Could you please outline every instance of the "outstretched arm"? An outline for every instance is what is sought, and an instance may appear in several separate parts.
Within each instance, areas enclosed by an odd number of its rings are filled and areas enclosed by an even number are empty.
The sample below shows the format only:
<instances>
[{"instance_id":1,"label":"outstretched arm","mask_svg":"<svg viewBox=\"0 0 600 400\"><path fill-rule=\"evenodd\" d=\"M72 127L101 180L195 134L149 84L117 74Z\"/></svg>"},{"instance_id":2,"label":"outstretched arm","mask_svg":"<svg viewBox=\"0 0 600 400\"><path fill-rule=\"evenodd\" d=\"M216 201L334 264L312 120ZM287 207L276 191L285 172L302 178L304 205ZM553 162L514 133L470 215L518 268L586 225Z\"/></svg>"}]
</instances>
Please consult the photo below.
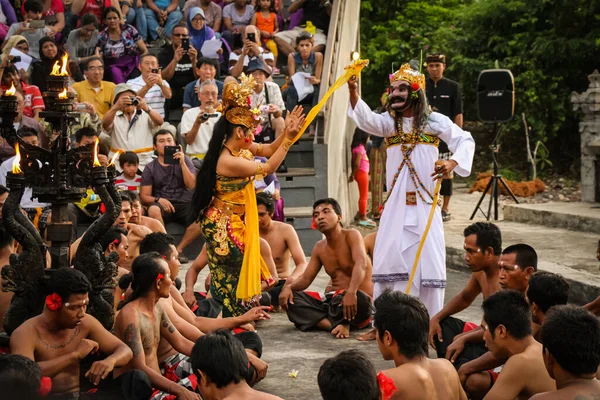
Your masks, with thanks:
<instances>
[{"instance_id":1,"label":"outstretched arm","mask_svg":"<svg viewBox=\"0 0 600 400\"><path fill-rule=\"evenodd\" d=\"M359 128L368 133L377 136L386 137L396 134L395 121L388 113L378 114L372 111L368 105L361 99L358 93L358 87L357 78L353 78L348 81L348 83L350 94L350 106L348 112L348 116L356 123Z\"/></svg>"}]
</instances>

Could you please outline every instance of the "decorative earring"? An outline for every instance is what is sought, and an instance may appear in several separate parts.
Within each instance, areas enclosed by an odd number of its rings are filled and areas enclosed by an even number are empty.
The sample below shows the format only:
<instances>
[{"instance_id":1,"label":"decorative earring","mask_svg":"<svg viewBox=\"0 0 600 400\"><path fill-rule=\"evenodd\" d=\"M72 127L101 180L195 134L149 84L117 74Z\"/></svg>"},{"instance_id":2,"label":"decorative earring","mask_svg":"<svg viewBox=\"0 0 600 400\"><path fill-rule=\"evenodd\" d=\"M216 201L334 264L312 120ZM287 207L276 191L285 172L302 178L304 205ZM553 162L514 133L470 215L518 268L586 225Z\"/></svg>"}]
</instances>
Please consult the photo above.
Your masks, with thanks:
<instances>
[{"instance_id":1,"label":"decorative earring","mask_svg":"<svg viewBox=\"0 0 600 400\"><path fill-rule=\"evenodd\" d=\"M246 137L243 138L245 139L243 139L246 144L251 143L252 140L250 138Z\"/></svg>"}]
</instances>

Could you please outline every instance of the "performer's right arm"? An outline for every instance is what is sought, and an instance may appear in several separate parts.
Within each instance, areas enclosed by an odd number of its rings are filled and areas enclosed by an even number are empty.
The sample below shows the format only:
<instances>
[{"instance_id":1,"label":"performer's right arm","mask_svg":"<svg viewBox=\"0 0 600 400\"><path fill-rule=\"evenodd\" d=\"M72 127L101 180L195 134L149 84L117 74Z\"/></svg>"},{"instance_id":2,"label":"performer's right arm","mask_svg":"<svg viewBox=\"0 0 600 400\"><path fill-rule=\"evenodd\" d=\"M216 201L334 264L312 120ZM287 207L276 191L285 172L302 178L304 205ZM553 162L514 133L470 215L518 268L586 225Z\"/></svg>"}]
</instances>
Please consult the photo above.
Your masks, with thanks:
<instances>
[{"instance_id":1,"label":"performer's right arm","mask_svg":"<svg viewBox=\"0 0 600 400\"><path fill-rule=\"evenodd\" d=\"M375 113L370 108L360 97L358 93L358 89L357 78L354 77L348 81L350 96L350 106L348 112L348 116L356 123L359 128L368 133L377 136L384 137L393 136L396 132L394 120L387 112L382 114Z\"/></svg>"}]
</instances>

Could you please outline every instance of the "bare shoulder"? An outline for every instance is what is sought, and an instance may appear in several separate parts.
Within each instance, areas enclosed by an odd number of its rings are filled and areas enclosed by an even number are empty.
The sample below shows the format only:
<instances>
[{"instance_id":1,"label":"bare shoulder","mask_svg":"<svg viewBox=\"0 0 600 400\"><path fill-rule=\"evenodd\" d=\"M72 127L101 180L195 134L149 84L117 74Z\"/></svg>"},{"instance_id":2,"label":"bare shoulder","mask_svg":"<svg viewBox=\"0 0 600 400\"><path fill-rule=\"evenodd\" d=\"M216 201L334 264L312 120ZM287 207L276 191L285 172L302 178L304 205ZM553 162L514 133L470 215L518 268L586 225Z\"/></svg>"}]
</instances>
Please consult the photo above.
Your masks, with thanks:
<instances>
[{"instance_id":1,"label":"bare shoulder","mask_svg":"<svg viewBox=\"0 0 600 400\"><path fill-rule=\"evenodd\" d=\"M11 339L19 337L28 337L34 335L39 327L39 316L36 316L27 320L20 325L11 335Z\"/></svg>"},{"instance_id":2,"label":"bare shoulder","mask_svg":"<svg viewBox=\"0 0 600 400\"><path fill-rule=\"evenodd\" d=\"M353 242L357 240L361 242L362 243L364 243L364 240L362 234L357 230L353 228L347 228L349 229L344 229L344 233L347 241L349 242L351 241Z\"/></svg>"},{"instance_id":3,"label":"bare shoulder","mask_svg":"<svg viewBox=\"0 0 600 400\"><path fill-rule=\"evenodd\" d=\"M134 224L129 224L130 228L130 230L129 234L133 234L140 237L144 237L149 234L152 233L152 230L146 226Z\"/></svg>"},{"instance_id":4,"label":"bare shoulder","mask_svg":"<svg viewBox=\"0 0 600 400\"><path fill-rule=\"evenodd\" d=\"M138 315L137 302L133 301L126 304L119 312L115 322L115 327L121 325L125 325L129 322L138 322Z\"/></svg>"}]
</instances>

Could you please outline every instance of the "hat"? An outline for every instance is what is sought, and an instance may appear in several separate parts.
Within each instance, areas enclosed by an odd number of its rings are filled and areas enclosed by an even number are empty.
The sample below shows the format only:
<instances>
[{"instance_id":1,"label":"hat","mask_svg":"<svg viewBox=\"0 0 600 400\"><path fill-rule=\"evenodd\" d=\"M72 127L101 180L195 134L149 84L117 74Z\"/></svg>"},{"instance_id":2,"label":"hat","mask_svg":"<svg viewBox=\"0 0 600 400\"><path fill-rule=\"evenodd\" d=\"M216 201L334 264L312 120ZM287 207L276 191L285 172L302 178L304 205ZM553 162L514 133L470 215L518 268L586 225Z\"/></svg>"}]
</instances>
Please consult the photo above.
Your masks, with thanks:
<instances>
[{"instance_id":1,"label":"hat","mask_svg":"<svg viewBox=\"0 0 600 400\"><path fill-rule=\"evenodd\" d=\"M256 84L252 76L246 76L243 72L240 77L239 82L235 80L225 84L222 95L221 112L231 124L241 125L254 130L261 122L260 113L259 109L250 109L250 96L253 91Z\"/></svg>"},{"instance_id":2,"label":"hat","mask_svg":"<svg viewBox=\"0 0 600 400\"><path fill-rule=\"evenodd\" d=\"M119 84L114 87L114 92L113 103L121 93L128 92L132 92L133 94L137 94L135 90L129 85L124 83Z\"/></svg>"},{"instance_id":3,"label":"hat","mask_svg":"<svg viewBox=\"0 0 600 400\"><path fill-rule=\"evenodd\" d=\"M267 75L265 76L269 77L271 73L271 70L265 63L261 58L257 57L249 61L248 66L246 72L247 74L251 74L253 72L258 70L262 71Z\"/></svg>"},{"instance_id":4,"label":"hat","mask_svg":"<svg viewBox=\"0 0 600 400\"><path fill-rule=\"evenodd\" d=\"M435 53L437 54L431 54L426 57L426 63L441 63L446 64L446 59L445 55L440 53Z\"/></svg>"}]
</instances>

